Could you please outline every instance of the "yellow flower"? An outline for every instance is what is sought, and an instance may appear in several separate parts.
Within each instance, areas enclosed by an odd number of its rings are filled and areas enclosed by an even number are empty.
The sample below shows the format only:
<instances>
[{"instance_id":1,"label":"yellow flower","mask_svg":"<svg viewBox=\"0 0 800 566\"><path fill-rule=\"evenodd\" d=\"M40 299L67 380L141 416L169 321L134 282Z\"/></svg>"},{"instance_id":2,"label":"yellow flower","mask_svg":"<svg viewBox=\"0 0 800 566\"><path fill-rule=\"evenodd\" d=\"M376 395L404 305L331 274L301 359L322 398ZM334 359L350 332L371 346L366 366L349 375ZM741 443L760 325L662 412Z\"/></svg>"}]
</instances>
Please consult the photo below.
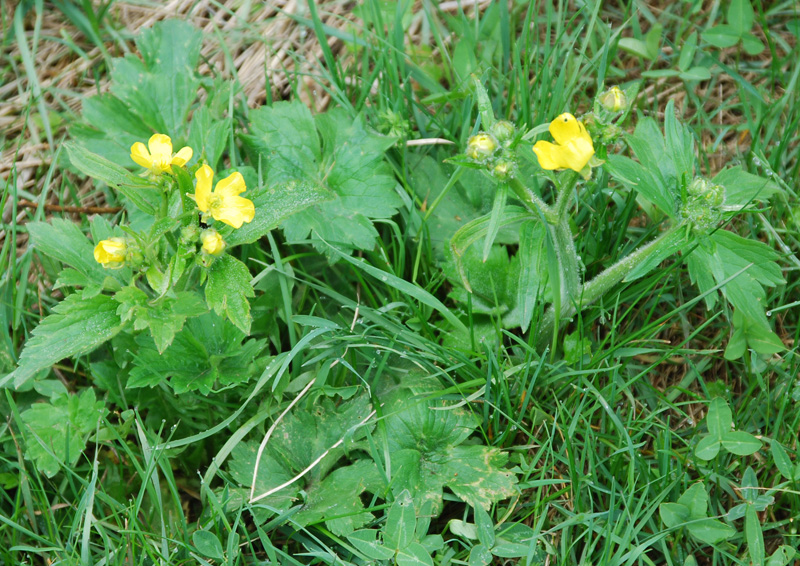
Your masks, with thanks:
<instances>
[{"instance_id":1,"label":"yellow flower","mask_svg":"<svg viewBox=\"0 0 800 566\"><path fill-rule=\"evenodd\" d=\"M104 268L115 269L123 268L127 251L127 246L124 238L115 237L109 239L100 241L94 249L94 257L97 262L103 265Z\"/></svg>"},{"instance_id":2,"label":"yellow flower","mask_svg":"<svg viewBox=\"0 0 800 566\"><path fill-rule=\"evenodd\" d=\"M173 149L171 140L169 136L162 134L154 134L148 141L147 147L141 142L134 143L131 147L131 159L143 167L147 168L155 174L159 174L171 171L171 165L175 165L180 166L184 165L191 159L193 152L190 147L184 147L176 154L171 153Z\"/></svg>"},{"instance_id":3,"label":"yellow flower","mask_svg":"<svg viewBox=\"0 0 800 566\"><path fill-rule=\"evenodd\" d=\"M540 166L545 170L564 169L571 169L579 173L587 165L594 152L592 140L584 125L580 122L570 113L564 113L550 123L549 131L558 145L543 141L538 141L532 149L537 156Z\"/></svg>"},{"instance_id":4,"label":"yellow flower","mask_svg":"<svg viewBox=\"0 0 800 566\"><path fill-rule=\"evenodd\" d=\"M225 249L226 245L222 237L215 230L212 229L206 230L201 234L202 250L209 255L220 255Z\"/></svg>"},{"instance_id":5,"label":"yellow flower","mask_svg":"<svg viewBox=\"0 0 800 566\"><path fill-rule=\"evenodd\" d=\"M212 194L211 190L214 173L210 167L204 164L195 174L197 181L194 197L199 209L204 213L209 213L214 219L225 223L235 228L240 228L243 223L252 221L255 215L255 210L253 202L238 195L246 190L245 182L241 174L237 172L232 174L218 182Z\"/></svg>"},{"instance_id":6,"label":"yellow flower","mask_svg":"<svg viewBox=\"0 0 800 566\"><path fill-rule=\"evenodd\" d=\"M627 99L625 94L618 86L613 86L601 95L599 99L600 102L603 107L612 112L618 112L624 109L627 105Z\"/></svg>"}]
</instances>

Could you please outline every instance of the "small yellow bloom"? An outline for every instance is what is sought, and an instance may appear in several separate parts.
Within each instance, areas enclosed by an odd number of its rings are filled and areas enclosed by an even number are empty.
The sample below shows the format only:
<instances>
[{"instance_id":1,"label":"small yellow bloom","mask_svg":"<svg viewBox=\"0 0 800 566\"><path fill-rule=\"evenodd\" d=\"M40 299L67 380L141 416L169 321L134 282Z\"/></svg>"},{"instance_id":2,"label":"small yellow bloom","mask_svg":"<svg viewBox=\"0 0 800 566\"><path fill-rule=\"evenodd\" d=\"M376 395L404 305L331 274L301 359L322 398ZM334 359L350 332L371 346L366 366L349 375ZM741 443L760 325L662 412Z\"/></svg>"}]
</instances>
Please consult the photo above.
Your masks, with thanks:
<instances>
[{"instance_id":1,"label":"small yellow bloom","mask_svg":"<svg viewBox=\"0 0 800 566\"><path fill-rule=\"evenodd\" d=\"M123 268L127 251L127 244L123 238L115 237L109 239L100 241L94 249L94 257L97 262L103 265L104 268L115 269Z\"/></svg>"},{"instance_id":2,"label":"small yellow bloom","mask_svg":"<svg viewBox=\"0 0 800 566\"><path fill-rule=\"evenodd\" d=\"M497 142L492 135L484 132L481 132L469 138L466 152L467 156L474 160L481 160L489 157L494 153L498 146Z\"/></svg>"},{"instance_id":3,"label":"small yellow bloom","mask_svg":"<svg viewBox=\"0 0 800 566\"><path fill-rule=\"evenodd\" d=\"M191 159L193 152L190 147L184 147L176 154L171 153L173 149L171 140L169 136L162 134L154 134L148 141L147 147L141 142L134 143L131 147L131 159L143 167L147 168L155 174L159 174L171 171L171 165L183 166Z\"/></svg>"},{"instance_id":4,"label":"small yellow bloom","mask_svg":"<svg viewBox=\"0 0 800 566\"><path fill-rule=\"evenodd\" d=\"M612 112L618 112L624 109L627 105L627 99L625 94L618 86L613 86L601 95L599 99L601 105L608 110Z\"/></svg>"},{"instance_id":5,"label":"small yellow bloom","mask_svg":"<svg viewBox=\"0 0 800 566\"><path fill-rule=\"evenodd\" d=\"M570 113L564 113L550 123L549 131L558 145L543 141L538 141L532 149L537 156L540 166L545 170L571 169L579 173L587 165L594 152L592 140L584 125L580 122Z\"/></svg>"},{"instance_id":6,"label":"small yellow bloom","mask_svg":"<svg viewBox=\"0 0 800 566\"><path fill-rule=\"evenodd\" d=\"M206 230L201 234L202 250L209 255L220 255L226 247L226 244L220 234L211 228L210 230Z\"/></svg>"},{"instance_id":7,"label":"small yellow bloom","mask_svg":"<svg viewBox=\"0 0 800 566\"><path fill-rule=\"evenodd\" d=\"M243 223L252 221L255 215L255 210L253 202L238 195L246 190L245 181L238 171L219 181L213 191L211 190L214 173L209 166L204 164L195 174L197 181L194 197L199 209L204 213L209 213L214 219L239 229Z\"/></svg>"}]
</instances>

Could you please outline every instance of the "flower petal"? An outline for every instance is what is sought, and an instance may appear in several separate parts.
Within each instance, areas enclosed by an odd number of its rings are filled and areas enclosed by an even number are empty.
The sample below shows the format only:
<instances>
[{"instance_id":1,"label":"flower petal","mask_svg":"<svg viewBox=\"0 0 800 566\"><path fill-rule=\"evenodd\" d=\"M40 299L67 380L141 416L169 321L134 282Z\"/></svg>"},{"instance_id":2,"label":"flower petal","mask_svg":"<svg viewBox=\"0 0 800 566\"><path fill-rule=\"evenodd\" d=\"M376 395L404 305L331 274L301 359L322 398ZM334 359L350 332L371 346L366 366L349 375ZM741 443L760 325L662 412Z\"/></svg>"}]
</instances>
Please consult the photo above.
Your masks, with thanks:
<instances>
[{"instance_id":1,"label":"flower petal","mask_svg":"<svg viewBox=\"0 0 800 566\"><path fill-rule=\"evenodd\" d=\"M555 141L561 145L565 145L574 139L581 136L581 128L576 118L571 113L564 113L551 122L549 130ZM585 133L585 129L582 131Z\"/></svg>"},{"instance_id":2,"label":"flower petal","mask_svg":"<svg viewBox=\"0 0 800 566\"><path fill-rule=\"evenodd\" d=\"M217 220L227 224L237 229L241 227L243 223L252 221L255 215L255 211L253 202L246 198L235 196L228 196L223 198L222 202L212 210L212 216Z\"/></svg>"},{"instance_id":3,"label":"flower petal","mask_svg":"<svg viewBox=\"0 0 800 566\"><path fill-rule=\"evenodd\" d=\"M573 170L579 172L586 166L594 153L594 149L590 138L578 137L562 148L562 158L565 167Z\"/></svg>"},{"instance_id":4,"label":"flower petal","mask_svg":"<svg viewBox=\"0 0 800 566\"><path fill-rule=\"evenodd\" d=\"M235 172L217 183L213 193L222 197L236 196L246 190L245 182L241 173Z\"/></svg>"},{"instance_id":5,"label":"flower petal","mask_svg":"<svg viewBox=\"0 0 800 566\"><path fill-rule=\"evenodd\" d=\"M211 189L214 173L212 169L208 165L204 164L195 174L197 180L194 197L200 211L207 212L209 207L209 198L211 194Z\"/></svg>"},{"instance_id":6,"label":"flower petal","mask_svg":"<svg viewBox=\"0 0 800 566\"><path fill-rule=\"evenodd\" d=\"M193 152L191 147L186 146L181 149L171 160L171 164L179 166L183 166L192 158Z\"/></svg>"},{"instance_id":7,"label":"flower petal","mask_svg":"<svg viewBox=\"0 0 800 566\"><path fill-rule=\"evenodd\" d=\"M561 154L562 148L546 141L539 141L533 146L533 151L537 156L540 166L546 170L552 170L564 168L562 155Z\"/></svg>"},{"instance_id":8,"label":"flower petal","mask_svg":"<svg viewBox=\"0 0 800 566\"><path fill-rule=\"evenodd\" d=\"M148 147L152 156L155 158L160 157L165 155L171 158L172 154L172 144L171 139L169 136L162 134L154 134L148 141Z\"/></svg>"},{"instance_id":9,"label":"flower petal","mask_svg":"<svg viewBox=\"0 0 800 566\"><path fill-rule=\"evenodd\" d=\"M131 147L131 159L140 166L150 169L152 165L152 157L144 144L140 142L136 142Z\"/></svg>"}]
</instances>

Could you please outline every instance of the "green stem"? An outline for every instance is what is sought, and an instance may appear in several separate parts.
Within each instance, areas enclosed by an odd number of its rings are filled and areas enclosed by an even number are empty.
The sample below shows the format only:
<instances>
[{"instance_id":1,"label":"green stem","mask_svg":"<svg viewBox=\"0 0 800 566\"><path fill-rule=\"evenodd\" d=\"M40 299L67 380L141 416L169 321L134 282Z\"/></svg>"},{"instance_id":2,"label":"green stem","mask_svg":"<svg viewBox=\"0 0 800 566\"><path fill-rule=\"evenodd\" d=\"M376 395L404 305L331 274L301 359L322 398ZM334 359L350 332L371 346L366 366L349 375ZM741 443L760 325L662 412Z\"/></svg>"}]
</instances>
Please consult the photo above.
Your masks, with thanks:
<instances>
[{"instance_id":1,"label":"green stem","mask_svg":"<svg viewBox=\"0 0 800 566\"><path fill-rule=\"evenodd\" d=\"M560 323L571 318L576 314L600 298L621 281L637 267L649 258L661 250L662 245L671 245L670 238L675 232L685 229L682 224L677 224L657 237L657 238L641 247L602 272L581 287L575 301L566 301L561 306L561 312L557 313L552 306L545 312L537 334L537 343L541 349L546 346L555 329L556 319Z\"/></svg>"},{"instance_id":2,"label":"green stem","mask_svg":"<svg viewBox=\"0 0 800 566\"><path fill-rule=\"evenodd\" d=\"M558 217L554 210L518 179L513 177L507 182L518 198L522 201L531 212L542 215L547 223L554 225L558 223Z\"/></svg>"},{"instance_id":3,"label":"green stem","mask_svg":"<svg viewBox=\"0 0 800 566\"><path fill-rule=\"evenodd\" d=\"M572 193L578 179L578 174L573 171L567 171L561 175L562 181L561 185L559 188L557 199L555 205L555 212L558 218L563 219L571 201Z\"/></svg>"}]
</instances>

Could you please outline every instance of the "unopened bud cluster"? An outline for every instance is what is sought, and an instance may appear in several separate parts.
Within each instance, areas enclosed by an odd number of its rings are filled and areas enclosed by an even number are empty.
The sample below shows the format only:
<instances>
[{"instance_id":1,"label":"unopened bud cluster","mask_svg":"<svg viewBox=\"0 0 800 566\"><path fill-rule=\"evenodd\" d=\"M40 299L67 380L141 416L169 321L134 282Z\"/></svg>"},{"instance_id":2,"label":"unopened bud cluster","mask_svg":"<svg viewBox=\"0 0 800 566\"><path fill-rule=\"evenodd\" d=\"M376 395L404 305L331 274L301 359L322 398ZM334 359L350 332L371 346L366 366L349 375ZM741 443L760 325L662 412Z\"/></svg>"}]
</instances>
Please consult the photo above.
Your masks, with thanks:
<instances>
[{"instance_id":1,"label":"unopened bud cluster","mask_svg":"<svg viewBox=\"0 0 800 566\"><path fill-rule=\"evenodd\" d=\"M623 130L614 123L629 108L629 101L624 91L617 86L613 86L596 97L592 112L588 113L583 117L583 121L591 135L601 146L616 142L623 135Z\"/></svg>"},{"instance_id":2,"label":"unopened bud cluster","mask_svg":"<svg viewBox=\"0 0 800 566\"><path fill-rule=\"evenodd\" d=\"M509 121L498 121L491 127L489 132L481 132L469 138L466 151L466 156L475 163L485 166L498 179L504 180L512 176L515 164L513 148L516 132L516 127Z\"/></svg>"},{"instance_id":3,"label":"unopened bud cluster","mask_svg":"<svg viewBox=\"0 0 800 566\"><path fill-rule=\"evenodd\" d=\"M707 231L716 227L723 220L722 207L725 200L725 191L724 187L702 177L698 177L693 180L687 188L686 199L681 209L681 215L692 223L698 231Z\"/></svg>"}]
</instances>

